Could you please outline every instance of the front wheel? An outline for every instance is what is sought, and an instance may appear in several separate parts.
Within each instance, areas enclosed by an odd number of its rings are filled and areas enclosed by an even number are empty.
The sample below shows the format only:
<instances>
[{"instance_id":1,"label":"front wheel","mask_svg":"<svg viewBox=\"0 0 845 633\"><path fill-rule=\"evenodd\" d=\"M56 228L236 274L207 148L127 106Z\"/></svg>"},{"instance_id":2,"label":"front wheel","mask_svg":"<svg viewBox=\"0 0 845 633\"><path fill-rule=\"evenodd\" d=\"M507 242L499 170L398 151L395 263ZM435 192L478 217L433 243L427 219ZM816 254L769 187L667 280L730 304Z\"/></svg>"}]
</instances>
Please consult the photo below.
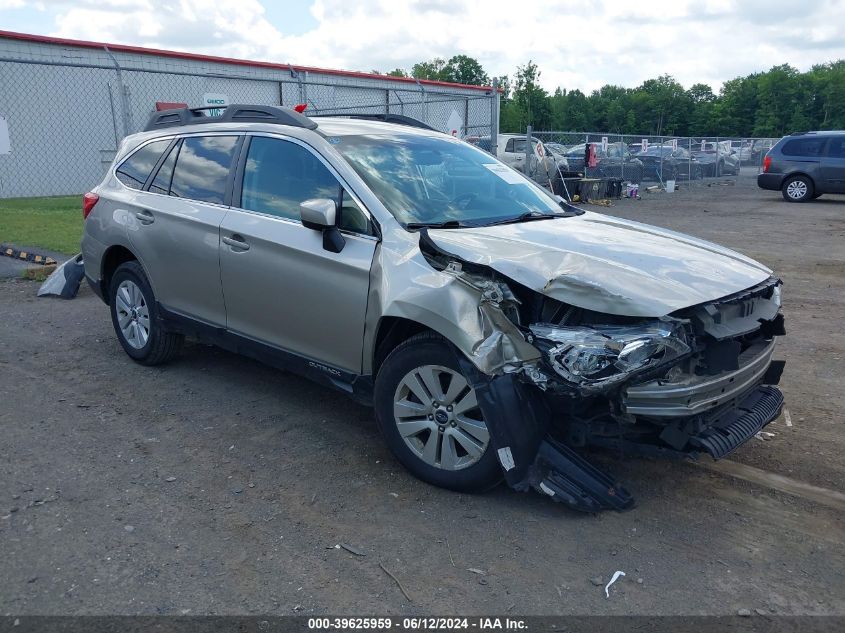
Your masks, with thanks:
<instances>
[{"instance_id":1,"label":"front wheel","mask_svg":"<svg viewBox=\"0 0 845 633\"><path fill-rule=\"evenodd\" d=\"M164 330L159 321L154 295L143 269L137 261L129 261L118 267L112 278L110 286L110 309L114 328L118 339L125 352L134 360L145 365L157 365L167 362L177 355L184 339L182 335Z\"/></svg>"},{"instance_id":2,"label":"front wheel","mask_svg":"<svg viewBox=\"0 0 845 633\"><path fill-rule=\"evenodd\" d=\"M785 200L789 202L805 202L812 199L814 194L814 190L812 182L806 176L795 176L788 179L783 183L782 190L782 194Z\"/></svg>"},{"instance_id":3,"label":"front wheel","mask_svg":"<svg viewBox=\"0 0 845 633\"><path fill-rule=\"evenodd\" d=\"M490 435L477 401L475 392L461 372L454 352L445 340L431 333L423 333L413 337L392 351L380 368L375 381L374 400L376 419L389 448L400 462L416 477L433 485L462 492L477 492L491 488L501 480L502 474L490 441Z\"/></svg>"}]
</instances>

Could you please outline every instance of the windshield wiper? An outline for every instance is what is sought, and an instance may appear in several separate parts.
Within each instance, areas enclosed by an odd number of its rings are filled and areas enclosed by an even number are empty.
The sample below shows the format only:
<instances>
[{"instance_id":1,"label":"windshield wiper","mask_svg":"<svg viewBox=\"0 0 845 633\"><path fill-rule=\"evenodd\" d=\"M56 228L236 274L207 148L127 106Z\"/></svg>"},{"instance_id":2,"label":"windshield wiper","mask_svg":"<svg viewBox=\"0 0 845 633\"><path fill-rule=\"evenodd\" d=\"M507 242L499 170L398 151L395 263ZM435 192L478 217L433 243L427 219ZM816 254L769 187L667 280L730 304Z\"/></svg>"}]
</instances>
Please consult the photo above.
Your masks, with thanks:
<instances>
[{"instance_id":1,"label":"windshield wiper","mask_svg":"<svg viewBox=\"0 0 845 633\"><path fill-rule=\"evenodd\" d=\"M410 229L433 228L439 229L464 228L472 226L459 220L450 219L442 222L410 222L405 224L405 228Z\"/></svg>"},{"instance_id":2,"label":"windshield wiper","mask_svg":"<svg viewBox=\"0 0 845 633\"><path fill-rule=\"evenodd\" d=\"M489 222L485 222L482 226L489 226L524 222L529 221L569 217L569 214L565 213L547 213L528 212L515 216Z\"/></svg>"}]
</instances>

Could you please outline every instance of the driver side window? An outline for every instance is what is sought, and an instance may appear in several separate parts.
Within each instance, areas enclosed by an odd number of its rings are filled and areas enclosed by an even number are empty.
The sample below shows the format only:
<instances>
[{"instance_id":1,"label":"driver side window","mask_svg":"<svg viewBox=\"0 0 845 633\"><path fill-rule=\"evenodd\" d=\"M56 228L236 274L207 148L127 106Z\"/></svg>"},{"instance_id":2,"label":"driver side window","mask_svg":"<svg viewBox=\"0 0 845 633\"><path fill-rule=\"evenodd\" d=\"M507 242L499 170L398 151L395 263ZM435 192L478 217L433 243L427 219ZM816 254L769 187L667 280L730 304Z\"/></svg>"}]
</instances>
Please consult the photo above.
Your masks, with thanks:
<instances>
[{"instance_id":1,"label":"driver side window","mask_svg":"<svg viewBox=\"0 0 845 633\"><path fill-rule=\"evenodd\" d=\"M371 224L365 213L324 164L314 155L302 146L286 140L256 136L251 138L244 169L240 204L241 208L292 220L300 221L299 204L306 200L316 198L331 199L338 205L338 229L369 235L373 233Z\"/></svg>"}]
</instances>

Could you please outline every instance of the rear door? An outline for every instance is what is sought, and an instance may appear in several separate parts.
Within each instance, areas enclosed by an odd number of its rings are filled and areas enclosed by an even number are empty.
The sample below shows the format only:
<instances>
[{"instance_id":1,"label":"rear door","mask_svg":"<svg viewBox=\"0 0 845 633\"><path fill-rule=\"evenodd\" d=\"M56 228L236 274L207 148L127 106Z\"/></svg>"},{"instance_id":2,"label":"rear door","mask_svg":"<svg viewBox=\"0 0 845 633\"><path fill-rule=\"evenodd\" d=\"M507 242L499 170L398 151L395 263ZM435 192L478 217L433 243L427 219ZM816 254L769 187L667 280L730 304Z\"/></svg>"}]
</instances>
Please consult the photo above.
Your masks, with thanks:
<instances>
[{"instance_id":1,"label":"rear door","mask_svg":"<svg viewBox=\"0 0 845 633\"><path fill-rule=\"evenodd\" d=\"M789 175L797 172L808 175L813 181L817 190L824 184L820 173L821 159L824 155L827 137L815 135L804 135L788 138L782 145L779 152L775 150L771 154L773 159L769 172Z\"/></svg>"},{"instance_id":2,"label":"rear door","mask_svg":"<svg viewBox=\"0 0 845 633\"><path fill-rule=\"evenodd\" d=\"M845 193L845 135L831 137L828 143L826 153L822 159L820 168L821 178L825 192L838 193Z\"/></svg>"},{"instance_id":3,"label":"rear door","mask_svg":"<svg viewBox=\"0 0 845 633\"><path fill-rule=\"evenodd\" d=\"M327 162L310 147L297 139L266 135L253 135L242 150L232 207L221 224L220 269L227 311L227 327L232 332L318 362L316 368L333 373L326 365L353 373L361 373L364 326L371 265L377 242L369 216ZM325 250L321 232L303 226L300 221L299 203L312 198L329 198L336 202L340 210L339 224L346 244L339 254Z\"/></svg>"},{"instance_id":4,"label":"rear door","mask_svg":"<svg viewBox=\"0 0 845 633\"><path fill-rule=\"evenodd\" d=\"M139 194L134 212L129 218L128 233L130 241L149 277L158 301L167 309L217 326L225 326L225 315L219 265L219 227L226 213L233 175L233 162L241 136L230 133L214 133L184 137L176 141L160 164L145 192Z\"/></svg>"}]
</instances>

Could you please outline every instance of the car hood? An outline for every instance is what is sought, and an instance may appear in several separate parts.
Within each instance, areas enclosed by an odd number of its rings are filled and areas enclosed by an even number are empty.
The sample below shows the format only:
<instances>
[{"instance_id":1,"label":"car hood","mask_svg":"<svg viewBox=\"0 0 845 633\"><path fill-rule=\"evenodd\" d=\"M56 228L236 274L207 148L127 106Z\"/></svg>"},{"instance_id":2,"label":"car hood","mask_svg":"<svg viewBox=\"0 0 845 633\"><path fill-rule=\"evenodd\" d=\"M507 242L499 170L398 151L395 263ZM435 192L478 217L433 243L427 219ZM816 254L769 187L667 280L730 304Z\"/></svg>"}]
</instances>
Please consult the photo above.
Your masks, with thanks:
<instances>
[{"instance_id":1,"label":"car hood","mask_svg":"<svg viewBox=\"0 0 845 633\"><path fill-rule=\"evenodd\" d=\"M756 261L718 245L664 229L589 212L579 216L478 228L429 230L429 235L438 247L466 261L487 266L507 277L538 292L568 304L609 314L648 317L659 317L680 309L720 298L754 286L770 277L772 271Z\"/></svg>"}]
</instances>

